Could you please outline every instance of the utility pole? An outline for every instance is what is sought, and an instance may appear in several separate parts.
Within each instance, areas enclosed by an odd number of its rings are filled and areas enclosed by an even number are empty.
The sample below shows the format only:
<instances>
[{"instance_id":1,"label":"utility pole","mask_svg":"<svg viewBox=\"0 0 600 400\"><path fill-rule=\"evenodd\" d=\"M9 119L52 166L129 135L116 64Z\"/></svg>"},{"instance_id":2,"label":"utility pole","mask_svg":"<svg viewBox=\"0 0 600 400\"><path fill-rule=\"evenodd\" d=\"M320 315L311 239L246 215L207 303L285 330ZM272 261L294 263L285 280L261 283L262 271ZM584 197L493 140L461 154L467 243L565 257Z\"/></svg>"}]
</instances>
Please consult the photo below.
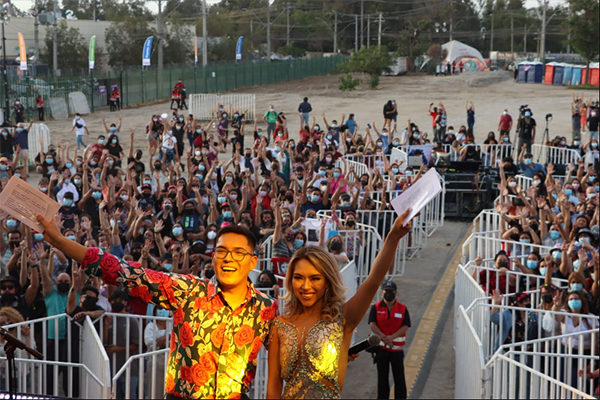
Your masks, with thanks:
<instances>
[{"instance_id":1,"label":"utility pole","mask_svg":"<svg viewBox=\"0 0 600 400\"><path fill-rule=\"evenodd\" d=\"M547 0L543 0L542 7L543 7L542 12L542 22L540 42L540 60L543 64L544 62L545 56L546 24L546 23L546 22Z\"/></svg>"},{"instance_id":2,"label":"utility pole","mask_svg":"<svg viewBox=\"0 0 600 400\"><path fill-rule=\"evenodd\" d=\"M494 33L494 14L492 13L491 25L491 29L490 46L490 59L491 57L491 52L493 51Z\"/></svg>"},{"instance_id":3,"label":"utility pole","mask_svg":"<svg viewBox=\"0 0 600 400\"><path fill-rule=\"evenodd\" d=\"M271 30L270 9L270 0L268 0L267 3L267 58L270 63L271 60Z\"/></svg>"},{"instance_id":4,"label":"utility pole","mask_svg":"<svg viewBox=\"0 0 600 400\"><path fill-rule=\"evenodd\" d=\"M334 12L334 46L333 44L334 50L334 54L337 54L337 32L338 16L337 12Z\"/></svg>"},{"instance_id":5,"label":"utility pole","mask_svg":"<svg viewBox=\"0 0 600 400\"><path fill-rule=\"evenodd\" d=\"M39 28L38 7L38 0L35 0L34 5L34 36L35 54L36 58L39 58Z\"/></svg>"},{"instance_id":6,"label":"utility pole","mask_svg":"<svg viewBox=\"0 0 600 400\"><path fill-rule=\"evenodd\" d=\"M515 16L511 15L511 57L514 53L514 17Z\"/></svg>"},{"instance_id":7,"label":"utility pole","mask_svg":"<svg viewBox=\"0 0 600 400\"><path fill-rule=\"evenodd\" d=\"M453 28L454 30L453 21L453 2L454 1L450 0L450 27L449 40L452 41L453 39Z\"/></svg>"},{"instance_id":8,"label":"utility pole","mask_svg":"<svg viewBox=\"0 0 600 400\"><path fill-rule=\"evenodd\" d=\"M367 36L366 47L369 48L370 46L370 15L367 15Z\"/></svg>"},{"instance_id":9,"label":"utility pole","mask_svg":"<svg viewBox=\"0 0 600 400\"><path fill-rule=\"evenodd\" d=\"M364 0L361 0L361 15L360 36L360 46L362 47L364 42L363 37L364 39Z\"/></svg>"},{"instance_id":10,"label":"utility pole","mask_svg":"<svg viewBox=\"0 0 600 400\"><path fill-rule=\"evenodd\" d=\"M202 58L203 66L207 66L207 15L206 0L202 0L203 16L202 14L203 24L202 33L203 37L202 52L203 53Z\"/></svg>"},{"instance_id":11,"label":"utility pole","mask_svg":"<svg viewBox=\"0 0 600 400\"><path fill-rule=\"evenodd\" d=\"M163 69L163 34L162 11L162 0L158 0L158 10L157 23L158 45L158 69Z\"/></svg>"},{"instance_id":12,"label":"utility pole","mask_svg":"<svg viewBox=\"0 0 600 400\"><path fill-rule=\"evenodd\" d=\"M53 22L53 72L54 76L57 76L58 72L58 64L57 31L57 16L56 18L57 10L57 1L55 0L53 3L53 11L54 15Z\"/></svg>"},{"instance_id":13,"label":"utility pole","mask_svg":"<svg viewBox=\"0 0 600 400\"><path fill-rule=\"evenodd\" d=\"M527 26L525 23L524 28L524 49L523 51L526 55L527 51Z\"/></svg>"},{"instance_id":14,"label":"utility pole","mask_svg":"<svg viewBox=\"0 0 600 400\"><path fill-rule=\"evenodd\" d=\"M359 46L359 41L358 43L359 38L358 31L358 15L355 15L355 52L358 52Z\"/></svg>"},{"instance_id":15,"label":"utility pole","mask_svg":"<svg viewBox=\"0 0 600 400\"><path fill-rule=\"evenodd\" d=\"M378 47L382 46L381 45L382 31L382 13L380 10L379 14L378 29Z\"/></svg>"},{"instance_id":16,"label":"utility pole","mask_svg":"<svg viewBox=\"0 0 600 400\"><path fill-rule=\"evenodd\" d=\"M290 44L290 4L288 0L287 5L286 11L287 13L287 26L286 45L289 46Z\"/></svg>"}]
</instances>

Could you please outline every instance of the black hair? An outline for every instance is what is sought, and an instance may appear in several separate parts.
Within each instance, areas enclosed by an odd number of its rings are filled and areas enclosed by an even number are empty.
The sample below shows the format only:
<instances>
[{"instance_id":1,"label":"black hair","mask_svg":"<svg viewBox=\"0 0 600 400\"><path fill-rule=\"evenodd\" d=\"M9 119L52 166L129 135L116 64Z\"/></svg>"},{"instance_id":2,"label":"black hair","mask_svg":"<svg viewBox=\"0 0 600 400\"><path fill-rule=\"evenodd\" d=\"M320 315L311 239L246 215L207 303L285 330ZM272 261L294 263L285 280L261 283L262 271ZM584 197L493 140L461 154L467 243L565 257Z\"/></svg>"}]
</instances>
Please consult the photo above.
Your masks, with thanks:
<instances>
[{"instance_id":1,"label":"black hair","mask_svg":"<svg viewBox=\"0 0 600 400\"><path fill-rule=\"evenodd\" d=\"M96 294L96 297L99 297L99 291L96 287L89 285L87 285L82 288L81 293L82 294L87 293L85 292L90 291Z\"/></svg>"},{"instance_id":2,"label":"black hair","mask_svg":"<svg viewBox=\"0 0 600 400\"><path fill-rule=\"evenodd\" d=\"M118 289L114 291L111 296L111 300L121 299L127 301L129 300L129 296L125 291Z\"/></svg>"},{"instance_id":3,"label":"black hair","mask_svg":"<svg viewBox=\"0 0 600 400\"><path fill-rule=\"evenodd\" d=\"M242 226L238 225L229 225L229 226L222 228L218 230L217 235L215 239L215 243L217 243L220 237L225 234L231 233L245 236L248 242L249 248L255 249L256 245L256 238L247 227Z\"/></svg>"},{"instance_id":4,"label":"black hair","mask_svg":"<svg viewBox=\"0 0 600 400\"><path fill-rule=\"evenodd\" d=\"M504 256L508 258L507 254L504 250L500 250L495 256L494 258L494 262L498 261L497 260L500 256Z\"/></svg>"},{"instance_id":5,"label":"black hair","mask_svg":"<svg viewBox=\"0 0 600 400\"><path fill-rule=\"evenodd\" d=\"M273 285L277 284L277 279L275 275L272 271L267 269L262 271L257 278L256 283L260 282L260 279L262 275L266 275L270 278L269 279Z\"/></svg>"}]
</instances>

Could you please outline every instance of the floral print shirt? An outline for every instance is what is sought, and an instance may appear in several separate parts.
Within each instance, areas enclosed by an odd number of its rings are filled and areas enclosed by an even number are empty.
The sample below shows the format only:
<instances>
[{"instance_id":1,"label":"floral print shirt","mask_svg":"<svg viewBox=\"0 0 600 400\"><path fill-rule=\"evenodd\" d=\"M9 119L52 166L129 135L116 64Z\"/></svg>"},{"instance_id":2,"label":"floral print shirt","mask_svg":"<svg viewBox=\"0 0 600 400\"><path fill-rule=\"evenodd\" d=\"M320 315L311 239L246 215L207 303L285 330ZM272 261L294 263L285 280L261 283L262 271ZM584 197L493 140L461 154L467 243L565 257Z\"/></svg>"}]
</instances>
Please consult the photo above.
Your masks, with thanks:
<instances>
[{"instance_id":1,"label":"floral print shirt","mask_svg":"<svg viewBox=\"0 0 600 400\"><path fill-rule=\"evenodd\" d=\"M128 291L130 295L173 311L173 325L165 387L166 393L181 398L239 398L248 391L256 371L258 353L269 332L272 323L277 314L277 302L259 291L249 282L245 301L234 310L226 302L215 278L209 281L196 276L164 273L142 268L139 263L124 261L98 248L88 248L82 266L86 274L100 277L108 284L118 285Z\"/></svg>"}]
</instances>

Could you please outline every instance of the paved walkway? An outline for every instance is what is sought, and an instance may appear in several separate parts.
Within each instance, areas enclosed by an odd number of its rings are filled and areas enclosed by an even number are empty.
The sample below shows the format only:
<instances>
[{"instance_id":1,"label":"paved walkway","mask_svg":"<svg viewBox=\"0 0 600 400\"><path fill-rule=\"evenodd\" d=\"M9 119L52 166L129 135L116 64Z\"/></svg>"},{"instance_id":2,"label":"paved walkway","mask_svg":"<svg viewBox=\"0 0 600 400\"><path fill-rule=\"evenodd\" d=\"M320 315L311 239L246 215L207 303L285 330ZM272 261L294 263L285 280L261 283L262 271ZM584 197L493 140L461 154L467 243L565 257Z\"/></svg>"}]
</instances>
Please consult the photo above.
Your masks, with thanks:
<instances>
[{"instance_id":1,"label":"paved walkway","mask_svg":"<svg viewBox=\"0 0 600 400\"><path fill-rule=\"evenodd\" d=\"M454 398L454 390L453 317L452 313L454 273L458 261L455 257L471 223L445 221L445 226L439 229L428 239L427 248L421 254L421 258L415 258L407 262L404 276L395 280L398 285L399 300L407 305L411 318L412 326L407 335L407 352L405 362L407 384L411 398ZM369 353L362 353L358 359L349 365L342 397L350 399L355 398L376 398L377 377L376 368ZM366 316L357 330L357 339L360 340L370 333Z\"/></svg>"}]
</instances>

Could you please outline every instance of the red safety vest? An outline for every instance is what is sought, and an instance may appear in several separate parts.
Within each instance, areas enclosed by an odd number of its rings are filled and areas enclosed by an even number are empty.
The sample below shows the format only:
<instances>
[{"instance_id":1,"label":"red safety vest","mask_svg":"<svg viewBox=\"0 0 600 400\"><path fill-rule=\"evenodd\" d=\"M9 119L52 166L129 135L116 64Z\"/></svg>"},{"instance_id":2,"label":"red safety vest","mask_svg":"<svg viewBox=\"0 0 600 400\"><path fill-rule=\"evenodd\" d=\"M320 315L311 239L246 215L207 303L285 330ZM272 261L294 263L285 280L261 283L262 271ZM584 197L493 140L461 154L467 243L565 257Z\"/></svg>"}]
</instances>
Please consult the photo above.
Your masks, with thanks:
<instances>
[{"instance_id":1,"label":"red safety vest","mask_svg":"<svg viewBox=\"0 0 600 400\"><path fill-rule=\"evenodd\" d=\"M397 301L395 303L390 312L383 300L375 304L376 309L377 325L380 330L387 336L391 335L398 331L402 327L405 316L406 306ZM405 335L404 335L393 340L394 346L390 348L382 340L378 346L386 351L397 352L403 351L405 342Z\"/></svg>"}]
</instances>

